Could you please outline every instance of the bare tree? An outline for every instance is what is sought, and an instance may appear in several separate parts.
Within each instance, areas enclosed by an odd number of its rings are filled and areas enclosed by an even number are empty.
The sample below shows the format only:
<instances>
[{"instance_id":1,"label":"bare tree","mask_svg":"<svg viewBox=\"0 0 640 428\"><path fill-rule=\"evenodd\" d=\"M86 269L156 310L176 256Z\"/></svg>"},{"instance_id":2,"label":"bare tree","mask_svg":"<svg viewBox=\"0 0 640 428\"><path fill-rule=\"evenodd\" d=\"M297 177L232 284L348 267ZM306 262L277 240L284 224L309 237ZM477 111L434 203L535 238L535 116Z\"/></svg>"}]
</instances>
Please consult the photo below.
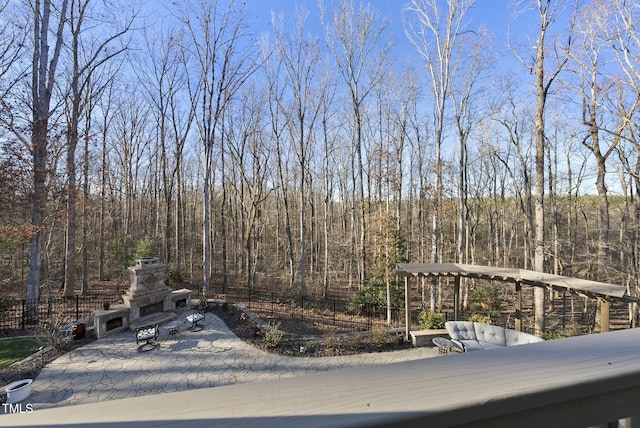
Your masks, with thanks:
<instances>
[{"instance_id":1,"label":"bare tree","mask_svg":"<svg viewBox=\"0 0 640 428\"><path fill-rule=\"evenodd\" d=\"M286 123L286 118L280 105L285 88L283 81L282 60L276 55L272 55L273 46L269 44L267 40L263 40L261 51L264 65L263 69L266 79L268 120L270 127L270 135L273 140L276 157L277 190L281 193L284 212L284 217L286 241L286 263L288 267L288 288L293 289L295 277L294 247L291 226L291 218L289 196L289 178L286 174L288 167L288 152L283 148Z\"/></svg>"},{"instance_id":2,"label":"bare tree","mask_svg":"<svg viewBox=\"0 0 640 428\"><path fill-rule=\"evenodd\" d=\"M270 193L267 184L272 178L269 163L271 159L271 148L263 130L263 123L266 94L254 85L250 85L241 95L224 119L229 123L225 128L230 158L228 171L224 185L233 190L237 208L233 229L238 231L241 248L241 262L238 271L244 274L248 286L252 288L255 284L257 261L261 255L259 251L261 223L264 219L265 201Z\"/></svg>"},{"instance_id":3,"label":"bare tree","mask_svg":"<svg viewBox=\"0 0 640 428\"><path fill-rule=\"evenodd\" d=\"M524 219L522 251L523 255L523 268L528 269L533 258L532 238L535 229L533 211L532 156L532 149L528 143L532 138L533 129L531 127L533 113L530 109L523 105L522 98L518 97L516 81L506 76L499 80L497 91L500 95L495 102L496 106L491 109L498 110L494 113L494 119L503 129L503 133L497 132L496 140L505 140L511 147L502 150L490 144L489 148L494 158L502 164L512 184L512 188L516 198L518 208ZM489 143L493 141L489 139Z\"/></svg>"},{"instance_id":4,"label":"bare tree","mask_svg":"<svg viewBox=\"0 0 640 428\"><path fill-rule=\"evenodd\" d=\"M309 14L308 10L297 7L294 18L295 26L291 37L286 36L282 19L274 21L275 37L277 52L283 67L286 80L287 93L279 101L280 107L287 120L287 125L299 168L299 248L300 254L299 263L300 295L307 296L306 275L306 213L308 180L307 175L310 160L313 155L313 147L314 127L320 113L322 104L318 101L320 89L315 87L321 58L319 40L309 36L305 36L305 24Z\"/></svg>"},{"instance_id":5,"label":"bare tree","mask_svg":"<svg viewBox=\"0 0 640 428\"><path fill-rule=\"evenodd\" d=\"M143 177L150 166L148 161L152 155L150 151L152 136L150 131L152 123L148 104L144 102L142 95L130 87L125 87L122 91L121 98L126 94L126 100L121 99L114 101L119 107L113 115L109 127L110 133L107 150L111 152L115 158L111 163L111 169L115 170L117 182L112 184L116 189L117 194L121 201L119 228L126 237L132 236L134 231L143 235L145 228L139 221L143 214L143 206L140 202L142 182Z\"/></svg>"},{"instance_id":6,"label":"bare tree","mask_svg":"<svg viewBox=\"0 0 640 428\"><path fill-rule=\"evenodd\" d=\"M606 147L606 139L602 138L601 131L605 118L606 111L603 107L607 92L611 90L611 81L607 82L602 70L607 61L606 54L608 43L603 33L604 29L598 22L601 15L609 7L601 3L599 8L597 2L582 9L576 32L579 39L571 56L576 65L575 72L578 78L576 89L582 102L582 122L586 129L585 136L582 140L582 144L594 155L597 167L596 187L599 197L600 215L596 273L595 279L605 282L607 278L606 270L609 242L610 221L609 216L609 206L605 181L607 160L616 148L618 140L616 139Z\"/></svg>"},{"instance_id":7,"label":"bare tree","mask_svg":"<svg viewBox=\"0 0 640 428\"><path fill-rule=\"evenodd\" d=\"M28 35L28 31L17 24L18 20L13 9L9 7L9 0L0 2L0 14L3 18L0 23L0 124L13 132L16 132L12 115L12 111L15 106L11 100L12 90L21 80L27 73L26 66L17 67L17 65L22 65L20 59L25 53L25 41Z\"/></svg>"},{"instance_id":8,"label":"bare tree","mask_svg":"<svg viewBox=\"0 0 640 428\"><path fill-rule=\"evenodd\" d=\"M324 76L324 85L325 89L320 100L321 108L321 118L322 152L323 204L323 245L324 249L323 256L323 268L322 283L323 297L327 297L329 289L329 270L331 265L330 258L330 233L332 229L332 211L335 181L335 174L332 172L335 167L335 130L331 129L332 118L335 112L332 109L332 102L334 98L336 86L331 76L332 74L329 70L325 70Z\"/></svg>"},{"instance_id":9,"label":"bare tree","mask_svg":"<svg viewBox=\"0 0 640 428\"><path fill-rule=\"evenodd\" d=\"M476 106L479 101L481 88L479 86L484 73L492 62L492 37L485 28L481 28L476 31L467 33L461 37L461 51L456 64L452 95L453 115L459 143L458 178L458 199L459 197L457 259L459 263L467 263L468 255L468 231L466 223L469 215L467 202L468 192L468 140L474 126L478 120Z\"/></svg>"},{"instance_id":10,"label":"bare tree","mask_svg":"<svg viewBox=\"0 0 640 428\"><path fill-rule=\"evenodd\" d=\"M369 95L384 76L388 52L390 46L384 38L384 32L388 24L386 19L380 20L379 15L371 6L361 5L357 11L352 0L343 0L338 9L333 11L328 22L324 21L326 13L324 2L319 3L327 42L336 60L339 72L347 88L352 109L355 129L353 144L355 155L353 172L358 181L353 183L358 190L357 198L359 206L360 227L359 258L359 282L365 281L367 275L366 220L367 208L366 204L363 149L365 124L364 104ZM352 219L352 227L355 227L355 215Z\"/></svg>"},{"instance_id":11,"label":"bare tree","mask_svg":"<svg viewBox=\"0 0 640 428\"><path fill-rule=\"evenodd\" d=\"M640 142L637 137L639 129L638 122L638 108L640 101L640 34L637 25L640 20L640 6L636 3L616 0L611 2L596 2L597 6L605 7L610 19L602 19L598 21L613 49L616 63L621 71L618 75L612 76L615 82L611 105L616 107L614 114L617 118L617 129L608 132L614 132L613 137L619 138L624 145L631 147L619 149L619 157L623 166L629 175L635 189L636 196L633 205L633 221L630 254L632 268L629 277L629 284L634 286L637 293L639 288L637 273L640 265L640 198L636 197L640 190ZM636 307L631 314L635 325L635 317Z\"/></svg>"},{"instance_id":12,"label":"bare tree","mask_svg":"<svg viewBox=\"0 0 640 428\"><path fill-rule=\"evenodd\" d=\"M148 65L135 70L140 81L145 87L148 101L152 106L156 124L157 139L159 146L159 163L161 180L162 209L159 209L162 243L161 253L167 263L175 263L177 271L182 271L184 255L183 206L181 201L183 197L181 174L185 146L193 125L197 103L186 103L189 91L188 66L185 62L184 32L177 30L168 30L164 29L155 33L145 35L146 49L149 56Z\"/></svg>"},{"instance_id":13,"label":"bare tree","mask_svg":"<svg viewBox=\"0 0 640 428\"><path fill-rule=\"evenodd\" d=\"M215 148L224 144L220 128L223 124L223 115L233 98L256 68L253 58L255 47L245 41L248 35L248 22L246 14L246 5L233 0L223 7L217 0L211 1L199 0L195 6L185 1L178 13L177 17L184 25L190 37L189 51L197 69L198 88L192 88L191 101L198 104L196 122L204 152L203 163L204 172L203 193L203 295L209 296L212 271L213 250L213 235L211 215L212 186L215 169Z\"/></svg>"},{"instance_id":14,"label":"bare tree","mask_svg":"<svg viewBox=\"0 0 640 428\"><path fill-rule=\"evenodd\" d=\"M448 0L446 4L446 11L441 9L442 3L436 0L412 0L404 9L407 26L405 33L424 61L424 65L428 75L430 92L434 103L434 139L435 151L434 190L431 246L432 250L431 263L440 263L439 244L441 230L442 178L442 170L441 147L444 137L447 104L450 100L453 81L455 72L454 63L459 36L465 31L464 25L467 13L476 0ZM435 310L436 300L436 277L432 286L430 304L431 310Z\"/></svg>"},{"instance_id":15,"label":"bare tree","mask_svg":"<svg viewBox=\"0 0 640 428\"><path fill-rule=\"evenodd\" d=\"M535 183L536 192L534 198L535 224L535 237L534 270L544 273L545 247L545 219L544 204L545 182L545 155L546 143L545 129L546 107L550 90L553 84L568 61L572 45L573 27L577 10L577 2L571 5L572 16L570 18L564 41L552 40L553 46L549 45L548 40L551 36L551 30L565 10L569 0L536 0L535 11L539 20L538 24L536 44L533 48L533 58L526 59L514 51L525 67L535 76L536 106L534 119L536 148L535 163L536 174ZM544 289L536 286L534 290L535 306L535 326L537 335L545 331L545 296ZM523 13L534 7L528 2L519 1L516 7L520 7L519 12ZM550 53L556 54L550 67L546 56Z\"/></svg>"},{"instance_id":16,"label":"bare tree","mask_svg":"<svg viewBox=\"0 0 640 428\"><path fill-rule=\"evenodd\" d=\"M70 88L70 110L68 115L67 148L66 166L67 170L67 209L64 296L68 297L74 295L76 261L75 263L77 219L76 208L78 196L76 173L76 150L79 140L79 123L86 107L86 100L97 97L99 93L87 93L92 89L97 89L91 85L93 76L100 67L126 50L128 42L122 38L130 31L134 21L135 12L126 20L120 28L116 27L110 35L96 34L86 28L93 29L97 24L103 28L107 23L116 23L122 10L114 11L108 3L105 8L95 7L93 0L71 0L68 22L70 27L70 53L72 58ZM117 14L109 17L108 13ZM98 86L98 92L102 89Z\"/></svg>"},{"instance_id":17,"label":"bare tree","mask_svg":"<svg viewBox=\"0 0 640 428\"><path fill-rule=\"evenodd\" d=\"M115 80L111 79L105 88L101 98L96 101L102 113L99 124L97 125L98 133L100 163L98 167L100 176L99 182L100 182L98 195L99 199L99 228L98 239L99 255L98 276L101 281L105 278L106 255L106 241L107 218L112 217L108 215L108 201L110 198L108 187L109 176L108 171L110 166L108 153L109 149L108 143L112 119L119 107L116 102L117 98L116 93L118 89Z\"/></svg>"}]
</instances>

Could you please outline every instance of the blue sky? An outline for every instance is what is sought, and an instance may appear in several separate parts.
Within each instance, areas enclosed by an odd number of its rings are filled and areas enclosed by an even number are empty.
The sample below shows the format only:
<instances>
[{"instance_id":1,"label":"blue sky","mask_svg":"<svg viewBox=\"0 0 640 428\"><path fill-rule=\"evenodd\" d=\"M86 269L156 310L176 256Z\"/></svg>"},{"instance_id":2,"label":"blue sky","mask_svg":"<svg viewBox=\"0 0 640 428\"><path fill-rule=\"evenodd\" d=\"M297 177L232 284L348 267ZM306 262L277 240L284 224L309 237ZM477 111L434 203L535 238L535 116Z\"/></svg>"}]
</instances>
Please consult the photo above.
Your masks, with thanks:
<instances>
[{"instance_id":1,"label":"blue sky","mask_svg":"<svg viewBox=\"0 0 640 428\"><path fill-rule=\"evenodd\" d=\"M468 17L474 27L483 25L489 28L494 35L495 39L494 45L496 49L500 49L506 44L506 36L511 20L512 11L508 6L509 0L477 0L475 6L471 11ZM318 0L246 0L255 20L257 28L268 29L271 16L271 10L284 13L286 25L291 25L296 4L304 4L311 12L308 24L319 27ZM401 58L413 53L414 49L410 44L404 34L404 26L402 20L402 8L409 1L401 0L370 0L362 2L371 4L382 16L386 16L389 21L389 31L393 33L397 42L396 55ZM327 5L339 4L340 0L325 0Z\"/></svg>"}]
</instances>

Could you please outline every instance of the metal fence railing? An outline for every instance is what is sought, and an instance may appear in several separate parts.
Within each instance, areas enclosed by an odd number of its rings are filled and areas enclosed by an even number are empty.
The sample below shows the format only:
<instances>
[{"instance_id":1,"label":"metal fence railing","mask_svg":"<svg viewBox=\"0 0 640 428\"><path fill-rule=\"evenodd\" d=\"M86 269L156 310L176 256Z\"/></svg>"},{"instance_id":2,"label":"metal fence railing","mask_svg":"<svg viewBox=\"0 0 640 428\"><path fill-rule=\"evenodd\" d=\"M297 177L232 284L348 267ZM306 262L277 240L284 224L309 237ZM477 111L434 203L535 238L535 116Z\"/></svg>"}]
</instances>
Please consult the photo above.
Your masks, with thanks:
<instances>
[{"instance_id":1,"label":"metal fence railing","mask_svg":"<svg viewBox=\"0 0 640 428\"><path fill-rule=\"evenodd\" d=\"M232 288L226 287L224 295L226 300L243 305L265 321L293 321L307 325L320 325L333 328L337 331L364 331L371 330L379 325L386 328L401 327L404 322L404 307L394 307L391 311L392 325L386 324L387 312L386 306L367 305L355 308L347 301L334 298L326 298L289 295L268 291L236 287ZM79 295L68 298L58 297L42 298L35 301L24 299L0 299L0 336L9 335L16 331L33 330L42 322L51 320L53 316L59 321L70 322L80 320L88 321L94 310L102 308L105 300L112 304L122 303L121 294L94 294L92 295ZM198 293L195 289L191 294L194 300ZM212 287L212 295L219 291Z\"/></svg>"},{"instance_id":2,"label":"metal fence railing","mask_svg":"<svg viewBox=\"0 0 640 428\"><path fill-rule=\"evenodd\" d=\"M245 306L265 321L292 320L309 325L318 325L329 326L338 331L368 331L379 325L388 328L404 326L404 305L391 308L391 325L386 323L387 313L386 305L370 305L355 307L348 301L332 298L325 298L309 296L296 296L255 289L243 288L226 288L224 293L225 299ZM211 290L215 293L220 290Z\"/></svg>"},{"instance_id":3,"label":"metal fence railing","mask_svg":"<svg viewBox=\"0 0 640 428\"><path fill-rule=\"evenodd\" d=\"M54 318L61 322L68 322L82 320L91 316L94 310L102 308L105 301L114 304L122 302L121 295L115 294L94 294L92 295L78 295L70 297L61 297L41 298L36 300L24 299L0 299L0 336L10 334L14 331L34 330L41 322Z\"/></svg>"}]
</instances>

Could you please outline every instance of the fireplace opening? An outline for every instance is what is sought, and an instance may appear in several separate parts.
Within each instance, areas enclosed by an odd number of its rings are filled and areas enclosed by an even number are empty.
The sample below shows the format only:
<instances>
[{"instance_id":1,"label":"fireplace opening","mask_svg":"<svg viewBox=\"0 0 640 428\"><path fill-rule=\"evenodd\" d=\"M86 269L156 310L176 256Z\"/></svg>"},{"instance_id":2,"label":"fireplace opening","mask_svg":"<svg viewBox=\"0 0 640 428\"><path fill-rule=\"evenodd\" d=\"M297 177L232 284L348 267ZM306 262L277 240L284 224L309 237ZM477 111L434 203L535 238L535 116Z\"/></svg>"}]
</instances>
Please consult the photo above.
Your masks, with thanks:
<instances>
[{"instance_id":1,"label":"fireplace opening","mask_svg":"<svg viewBox=\"0 0 640 428\"><path fill-rule=\"evenodd\" d=\"M163 301L161 301L148 305L140 307L140 316L141 318L158 312L163 312Z\"/></svg>"},{"instance_id":2,"label":"fireplace opening","mask_svg":"<svg viewBox=\"0 0 640 428\"><path fill-rule=\"evenodd\" d=\"M119 317L106 321L106 331L109 331L123 326L123 318Z\"/></svg>"},{"instance_id":3,"label":"fireplace opening","mask_svg":"<svg viewBox=\"0 0 640 428\"><path fill-rule=\"evenodd\" d=\"M185 308L187 303L186 298L184 299L180 299L175 302L175 305L176 309L181 308Z\"/></svg>"}]
</instances>

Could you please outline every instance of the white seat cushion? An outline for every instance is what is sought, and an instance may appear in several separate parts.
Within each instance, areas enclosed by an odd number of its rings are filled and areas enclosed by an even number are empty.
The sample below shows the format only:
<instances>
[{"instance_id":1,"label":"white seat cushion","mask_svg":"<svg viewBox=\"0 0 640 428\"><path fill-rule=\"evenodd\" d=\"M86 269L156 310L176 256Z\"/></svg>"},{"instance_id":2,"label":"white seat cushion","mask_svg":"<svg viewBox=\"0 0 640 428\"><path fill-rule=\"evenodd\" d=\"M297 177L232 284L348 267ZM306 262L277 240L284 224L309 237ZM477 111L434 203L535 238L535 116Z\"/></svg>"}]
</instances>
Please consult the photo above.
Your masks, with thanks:
<instances>
[{"instance_id":1,"label":"white seat cushion","mask_svg":"<svg viewBox=\"0 0 640 428\"><path fill-rule=\"evenodd\" d=\"M507 329L506 332L506 342L508 346L520 345L539 342L544 341L542 338L515 330Z\"/></svg>"},{"instance_id":2,"label":"white seat cushion","mask_svg":"<svg viewBox=\"0 0 640 428\"><path fill-rule=\"evenodd\" d=\"M475 351L479 350L483 350L485 349L481 343L475 340L461 340L458 342L462 343L465 352Z\"/></svg>"}]
</instances>

